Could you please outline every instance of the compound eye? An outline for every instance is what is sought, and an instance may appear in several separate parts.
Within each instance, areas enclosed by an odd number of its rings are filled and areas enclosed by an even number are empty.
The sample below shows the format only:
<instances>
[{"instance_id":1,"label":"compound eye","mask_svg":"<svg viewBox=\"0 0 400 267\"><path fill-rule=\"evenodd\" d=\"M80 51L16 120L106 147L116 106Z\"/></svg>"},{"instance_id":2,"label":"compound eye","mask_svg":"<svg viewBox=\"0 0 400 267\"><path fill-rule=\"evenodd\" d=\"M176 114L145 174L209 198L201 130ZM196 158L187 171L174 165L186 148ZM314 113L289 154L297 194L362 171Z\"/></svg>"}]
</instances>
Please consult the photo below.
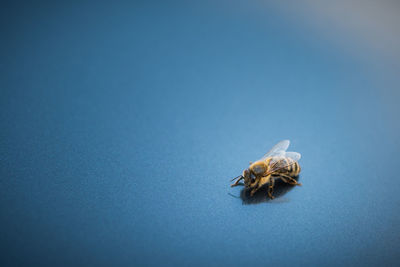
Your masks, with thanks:
<instances>
[{"instance_id":1,"label":"compound eye","mask_svg":"<svg viewBox=\"0 0 400 267\"><path fill-rule=\"evenodd\" d=\"M255 178L254 174L251 174L250 179L251 177L251 182L254 183L255 182Z\"/></svg>"}]
</instances>

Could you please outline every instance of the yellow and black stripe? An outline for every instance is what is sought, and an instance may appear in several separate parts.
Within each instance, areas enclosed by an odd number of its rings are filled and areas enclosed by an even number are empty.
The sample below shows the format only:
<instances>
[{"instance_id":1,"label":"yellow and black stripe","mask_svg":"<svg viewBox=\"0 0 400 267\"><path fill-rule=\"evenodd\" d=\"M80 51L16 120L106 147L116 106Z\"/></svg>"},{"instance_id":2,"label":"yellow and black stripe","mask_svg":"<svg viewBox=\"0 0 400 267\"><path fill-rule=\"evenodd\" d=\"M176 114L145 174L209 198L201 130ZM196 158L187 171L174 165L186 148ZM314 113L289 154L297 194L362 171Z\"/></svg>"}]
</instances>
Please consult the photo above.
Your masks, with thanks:
<instances>
[{"instance_id":1,"label":"yellow and black stripe","mask_svg":"<svg viewBox=\"0 0 400 267\"><path fill-rule=\"evenodd\" d=\"M281 174L285 174L289 176L294 177L298 176L301 170L300 165L292 159L290 158L275 158L277 159L272 158L272 159L269 163L271 168L276 169L277 169L276 174L277 175Z\"/></svg>"}]
</instances>

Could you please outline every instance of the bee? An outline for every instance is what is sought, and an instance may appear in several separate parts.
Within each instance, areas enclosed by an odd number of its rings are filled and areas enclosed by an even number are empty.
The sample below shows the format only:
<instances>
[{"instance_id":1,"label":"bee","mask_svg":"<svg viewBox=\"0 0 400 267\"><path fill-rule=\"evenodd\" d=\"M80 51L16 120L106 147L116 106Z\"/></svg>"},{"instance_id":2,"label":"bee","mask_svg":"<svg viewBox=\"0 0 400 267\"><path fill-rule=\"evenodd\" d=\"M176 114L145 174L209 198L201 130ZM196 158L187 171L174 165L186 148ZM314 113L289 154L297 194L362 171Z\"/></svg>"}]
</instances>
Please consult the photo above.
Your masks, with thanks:
<instances>
[{"instance_id":1,"label":"bee","mask_svg":"<svg viewBox=\"0 0 400 267\"><path fill-rule=\"evenodd\" d=\"M286 152L286 151L290 144L290 140L283 140L275 145L275 146L260 159L253 163L251 161L249 168L244 170L242 174L232 179L232 181L237 180L230 186L233 187L239 185L239 181L244 180L244 184L246 188L251 189L250 195L253 196L255 192L259 190L263 185L268 184L268 196L270 199L274 199L273 192L275 181L276 179L280 179L284 182L293 185L302 186L293 178L298 176L301 170L300 166L298 162L301 158L301 154L296 152Z\"/></svg>"}]
</instances>

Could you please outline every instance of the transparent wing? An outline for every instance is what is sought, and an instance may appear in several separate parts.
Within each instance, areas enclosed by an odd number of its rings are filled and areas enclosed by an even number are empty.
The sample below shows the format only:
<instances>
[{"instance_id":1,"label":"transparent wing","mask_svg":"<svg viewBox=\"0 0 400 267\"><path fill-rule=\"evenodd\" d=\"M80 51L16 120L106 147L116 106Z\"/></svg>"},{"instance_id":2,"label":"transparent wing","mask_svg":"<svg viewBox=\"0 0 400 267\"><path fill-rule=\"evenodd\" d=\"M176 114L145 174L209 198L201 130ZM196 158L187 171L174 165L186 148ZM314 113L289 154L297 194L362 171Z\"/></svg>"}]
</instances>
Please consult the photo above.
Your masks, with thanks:
<instances>
[{"instance_id":1,"label":"transparent wing","mask_svg":"<svg viewBox=\"0 0 400 267\"><path fill-rule=\"evenodd\" d=\"M281 141L271 148L271 150L266 153L261 159L264 159L268 157L276 156L280 157L284 157L285 153L288 148L290 144L290 141L288 140L285 140Z\"/></svg>"},{"instance_id":2,"label":"transparent wing","mask_svg":"<svg viewBox=\"0 0 400 267\"><path fill-rule=\"evenodd\" d=\"M297 152L286 152L284 157L289 158L297 162L298 161L301 159L301 154Z\"/></svg>"},{"instance_id":3,"label":"transparent wing","mask_svg":"<svg viewBox=\"0 0 400 267\"><path fill-rule=\"evenodd\" d=\"M300 160L301 156L301 154L297 152L285 152L283 157L275 157L271 160L275 161L272 164L268 173L269 174L273 173L286 168L294 164Z\"/></svg>"}]
</instances>

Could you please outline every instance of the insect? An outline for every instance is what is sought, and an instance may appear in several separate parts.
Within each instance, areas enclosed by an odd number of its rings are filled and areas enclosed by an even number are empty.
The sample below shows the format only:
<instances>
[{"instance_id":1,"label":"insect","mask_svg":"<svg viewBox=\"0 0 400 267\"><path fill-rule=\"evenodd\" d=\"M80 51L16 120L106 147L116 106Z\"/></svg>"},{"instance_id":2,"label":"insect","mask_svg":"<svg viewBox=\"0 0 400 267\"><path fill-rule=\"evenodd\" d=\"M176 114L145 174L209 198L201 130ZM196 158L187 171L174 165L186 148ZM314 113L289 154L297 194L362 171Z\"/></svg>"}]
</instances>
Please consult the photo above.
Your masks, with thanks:
<instances>
[{"instance_id":1,"label":"insect","mask_svg":"<svg viewBox=\"0 0 400 267\"><path fill-rule=\"evenodd\" d=\"M290 144L290 140L283 140L277 144L259 160L253 163L251 161L249 168L244 170L242 174L232 179L232 181L237 180L230 186L233 187L239 185L239 181L244 180L245 187L251 189L250 195L253 196L256 191L260 189L263 185L268 184L268 196L270 199L274 199L273 192L275 181L276 179L280 179L286 183L299 186L302 185L293 178L298 176L301 170L300 166L298 162L301 158L301 154L296 152L286 152L286 151Z\"/></svg>"}]
</instances>

